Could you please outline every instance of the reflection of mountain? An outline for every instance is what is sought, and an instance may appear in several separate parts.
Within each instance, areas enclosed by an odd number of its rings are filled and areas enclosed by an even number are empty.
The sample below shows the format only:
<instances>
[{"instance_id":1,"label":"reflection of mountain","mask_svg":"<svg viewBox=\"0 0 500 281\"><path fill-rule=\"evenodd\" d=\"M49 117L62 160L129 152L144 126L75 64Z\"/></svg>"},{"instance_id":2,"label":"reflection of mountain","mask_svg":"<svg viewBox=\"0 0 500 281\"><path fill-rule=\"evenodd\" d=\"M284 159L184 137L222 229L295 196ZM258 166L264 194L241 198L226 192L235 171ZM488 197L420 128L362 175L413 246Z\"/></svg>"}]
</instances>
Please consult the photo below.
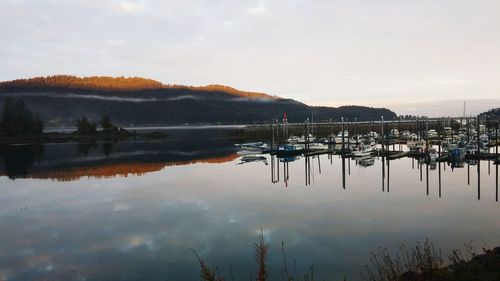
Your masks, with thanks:
<instances>
[{"instance_id":1,"label":"reflection of mountain","mask_svg":"<svg viewBox=\"0 0 500 281\"><path fill-rule=\"evenodd\" d=\"M309 106L298 101L271 96L266 94L241 91L230 87L215 85L200 87L192 87L176 85L165 85L156 81L138 78L123 78L97 77L81 78L69 76L55 76L43 78L24 79L4 82L0 82L0 107L6 96L22 97L33 112L37 112L47 125L74 125L76 116L84 115L97 121L104 113L123 126L135 125L199 123L224 123L231 124L240 123L263 122L283 116L284 111L288 113L289 121L302 121L314 114L315 120L327 120L331 118L338 120L342 116L353 120L355 116L360 120L379 119L382 115L389 120L397 115L388 109L357 106L329 107L319 107Z\"/></svg>"},{"instance_id":2,"label":"reflection of mountain","mask_svg":"<svg viewBox=\"0 0 500 281\"><path fill-rule=\"evenodd\" d=\"M5 175L10 178L14 178L18 175L27 174L30 167L42 156L44 148L42 145L28 145L24 146L18 145L10 146L6 146L0 145L0 154L4 161L4 165L0 164L0 175Z\"/></svg>"},{"instance_id":3,"label":"reflection of mountain","mask_svg":"<svg viewBox=\"0 0 500 281\"><path fill-rule=\"evenodd\" d=\"M238 157L230 140L226 138L228 130L193 131L183 130L168 133L175 137L175 141L154 142L146 140L129 141L113 143L109 142L87 143L70 143L39 145L5 146L0 146L0 172L0 176L7 176L12 179L19 178L28 178L51 179L61 181L76 180L83 177L93 177L97 178L118 176L139 175L160 170L168 166L185 165L195 163L221 163L234 160Z\"/></svg>"},{"instance_id":4,"label":"reflection of mountain","mask_svg":"<svg viewBox=\"0 0 500 281\"><path fill-rule=\"evenodd\" d=\"M36 171L26 175L27 178L44 179L50 179L60 181L73 181L84 177L95 178L122 177L126 177L130 175L143 175L147 173L159 171L166 167L173 166L186 165L198 163L222 163L232 161L238 157L237 153L233 153L226 156L220 156L182 161L173 161L165 163L122 163L118 164L110 163L100 164L95 166L73 167L64 168L56 170Z\"/></svg>"}]
</instances>

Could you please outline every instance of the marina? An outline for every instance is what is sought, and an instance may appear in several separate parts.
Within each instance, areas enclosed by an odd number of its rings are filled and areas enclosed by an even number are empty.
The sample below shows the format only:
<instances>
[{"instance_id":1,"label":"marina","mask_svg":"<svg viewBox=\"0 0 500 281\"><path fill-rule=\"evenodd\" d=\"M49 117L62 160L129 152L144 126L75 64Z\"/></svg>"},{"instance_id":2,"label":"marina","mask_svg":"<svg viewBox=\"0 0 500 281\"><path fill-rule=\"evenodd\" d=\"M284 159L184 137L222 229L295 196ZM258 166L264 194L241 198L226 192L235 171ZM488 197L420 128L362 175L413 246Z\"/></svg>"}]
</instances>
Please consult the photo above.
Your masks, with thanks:
<instances>
[{"instance_id":1,"label":"marina","mask_svg":"<svg viewBox=\"0 0 500 281\"><path fill-rule=\"evenodd\" d=\"M279 157L300 156L311 156L325 154L337 154L347 157L381 156L391 160L403 157L411 157L432 162L438 161L461 162L468 160L490 160L498 164L499 121L493 122L476 117L444 118L428 118L408 120L377 121L359 122L355 119L353 123L343 119L339 122L322 122L314 123L307 120L303 123L287 123L286 114L281 123L277 119L269 125L270 133L266 136L267 142L250 143L238 145L244 152L240 153L271 154Z\"/></svg>"}]
</instances>

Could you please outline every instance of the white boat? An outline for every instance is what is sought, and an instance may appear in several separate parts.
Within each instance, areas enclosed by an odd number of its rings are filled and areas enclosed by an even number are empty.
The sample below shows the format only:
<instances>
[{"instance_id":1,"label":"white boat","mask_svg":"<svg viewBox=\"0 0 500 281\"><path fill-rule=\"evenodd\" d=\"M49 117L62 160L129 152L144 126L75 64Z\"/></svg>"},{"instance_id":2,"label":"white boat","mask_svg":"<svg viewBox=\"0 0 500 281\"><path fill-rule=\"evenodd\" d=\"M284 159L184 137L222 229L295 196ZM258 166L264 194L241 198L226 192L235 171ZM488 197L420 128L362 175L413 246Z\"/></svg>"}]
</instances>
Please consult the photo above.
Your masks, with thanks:
<instances>
[{"instance_id":1,"label":"white boat","mask_svg":"<svg viewBox=\"0 0 500 281\"><path fill-rule=\"evenodd\" d=\"M368 146L360 145L358 149L358 150L353 151L352 157L364 157L369 156L373 153L374 149L374 146Z\"/></svg>"},{"instance_id":2,"label":"white boat","mask_svg":"<svg viewBox=\"0 0 500 281\"><path fill-rule=\"evenodd\" d=\"M407 144L407 148L408 146L409 150L415 151L416 150L421 150L425 148L426 147L426 143L423 141L408 141Z\"/></svg>"},{"instance_id":3,"label":"white boat","mask_svg":"<svg viewBox=\"0 0 500 281\"><path fill-rule=\"evenodd\" d=\"M400 134L398 130L399 129L394 129L396 128L392 129L391 130L389 133L389 138L399 138Z\"/></svg>"},{"instance_id":4,"label":"white boat","mask_svg":"<svg viewBox=\"0 0 500 281\"><path fill-rule=\"evenodd\" d=\"M438 136L438 134L436 130L432 129L430 129L427 133L428 138L437 138Z\"/></svg>"},{"instance_id":5,"label":"white boat","mask_svg":"<svg viewBox=\"0 0 500 281\"><path fill-rule=\"evenodd\" d=\"M310 143L309 146L309 150L324 150L328 149L328 145L323 144L325 143L321 143L313 142L315 143Z\"/></svg>"},{"instance_id":6,"label":"white boat","mask_svg":"<svg viewBox=\"0 0 500 281\"><path fill-rule=\"evenodd\" d=\"M379 134L377 132L371 131L366 135L369 137L374 139L378 139L379 138Z\"/></svg>"},{"instance_id":7,"label":"white boat","mask_svg":"<svg viewBox=\"0 0 500 281\"><path fill-rule=\"evenodd\" d=\"M349 140L349 133L345 129L343 134L342 131L337 134L337 137L335 137L335 144L342 144L342 138L344 138L344 144L348 144Z\"/></svg>"},{"instance_id":8,"label":"white boat","mask_svg":"<svg viewBox=\"0 0 500 281\"><path fill-rule=\"evenodd\" d=\"M305 136L298 137L296 136L292 136L287 139L288 143L293 144L298 144L296 143L302 144L306 143L306 139ZM309 134L308 139L309 142L313 142L317 139L311 134Z\"/></svg>"},{"instance_id":9,"label":"white boat","mask_svg":"<svg viewBox=\"0 0 500 281\"><path fill-rule=\"evenodd\" d=\"M446 127L444 127L444 131L445 135L451 135L452 133L452 128L448 126Z\"/></svg>"}]
</instances>

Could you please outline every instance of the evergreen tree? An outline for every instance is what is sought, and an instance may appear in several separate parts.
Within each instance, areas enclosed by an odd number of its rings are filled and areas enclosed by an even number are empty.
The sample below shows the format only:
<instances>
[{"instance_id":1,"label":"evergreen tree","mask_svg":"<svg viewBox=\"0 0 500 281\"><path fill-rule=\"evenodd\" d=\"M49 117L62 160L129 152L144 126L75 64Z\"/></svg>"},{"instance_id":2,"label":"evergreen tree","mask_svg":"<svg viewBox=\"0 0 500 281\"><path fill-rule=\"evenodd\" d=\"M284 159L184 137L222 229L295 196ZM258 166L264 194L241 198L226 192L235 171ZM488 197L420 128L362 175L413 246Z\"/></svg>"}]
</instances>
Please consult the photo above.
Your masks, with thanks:
<instances>
[{"instance_id":1,"label":"evergreen tree","mask_svg":"<svg viewBox=\"0 0 500 281\"><path fill-rule=\"evenodd\" d=\"M92 134L96 133L96 123L94 122L89 121L84 115L83 117L79 118L76 119L76 122L77 132L81 134Z\"/></svg>"},{"instance_id":2,"label":"evergreen tree","mask_svg":"<svg viewBox=\"0 0 500 281\"><path fill-rule=\"evenodd\" d=\"M43 124L41 120L38 116L34 116L32 112L28 108L25 103L23 99L15 99L10 97L5 100L3 109L2 114L2 119L0 123L0 132L6 135L12 136L19 135L34 134L38 134L42 133L43 129Z\"/></svg>"},{"instance_id":3,"label":"evergreen tree","mask_svg":"<svg viewBox=\"0 0 500 281\"><path fill-rule=\"evenodd\" d=\"M102 125L103 132L108 132L117 130L116 126L113 125L109 116L105 115L101 118L101 127Z\"/></svg>"}]
</instances>

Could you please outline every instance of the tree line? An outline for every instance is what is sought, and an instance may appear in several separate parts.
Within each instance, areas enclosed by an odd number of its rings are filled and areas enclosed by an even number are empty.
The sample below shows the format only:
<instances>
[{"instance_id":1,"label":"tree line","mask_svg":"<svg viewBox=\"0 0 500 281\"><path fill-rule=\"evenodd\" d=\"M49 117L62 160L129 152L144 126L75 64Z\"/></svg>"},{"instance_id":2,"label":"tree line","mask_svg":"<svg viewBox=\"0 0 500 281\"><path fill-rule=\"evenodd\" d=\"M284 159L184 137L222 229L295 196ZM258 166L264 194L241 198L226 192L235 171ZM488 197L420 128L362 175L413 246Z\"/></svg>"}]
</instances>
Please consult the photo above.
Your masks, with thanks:
<instances>
[{"instance_id":1,"label":"tree line","mask_svg":"<svg viewBox=\"0 0 500 281\"><path fill-rule=\"evenodd\" d=\"M41 119L29 109L23 99L16 99L11 97L7 97L4 102L0 123L0 135L10 136L29 135L37 135L43 133L44 125ZM76 127L76 133L83 134L93 134L97 132L97 124L91 120L84 116L83 116L76 119L75 125ZM110 117L105 115L100 119L100 124L102 128L102 132L117 132L123 130L113 124Z\"/></svg>"},{"instance_id":2,"label":"tree line","mask_svg":"<svg viewBox=\"0 0 500 281\"><path fill-rule=\"evenodd\" d=\"M20 99L15 99L11 97L5 98L2 114L2 118L0 122L0 134L9 136L24 135L34 135L41 134L44 127L42 122L38 115L32 113L32 112L25 104L24 100Z\"/></svg>"},{"instance_id":3,"label":"tree line","mask_svg":"<svg viewBox=\"0 0 500 281\"><path fill-rule=\"evenodd\" d=\"M76 119L76 132L80 134L93 134L97 133L97 127L96 123L84 116L83 116ZM113 132L117 132L124 129L122 129L114 125L109 117L110 116L105 115L100 119L100 124L102 128L102 132L107 132L105 133Z\"/></svg>"},{"instance_id":4,"label":"tree line","mask_svg":"<svg viewBox=\"0 0 500 281\"><path fill-rule=\"evenodd\" d=\"M164 84L158 81L150 79L137 77L118 77L100 76L80 77L68 75L53 75L55 76L39 77L24 79L18 79L10 81L0 82L0 92L12 92L42 90L73 90L96 91L100 90L113 91L131 92L147 90L174 90L201 92L223 93L234 96L255 99L277 99L278 97L262 93L242 91L228 86L215 84L206 86L191 86L171 84Z\"/></svg>"}]
</instances>

